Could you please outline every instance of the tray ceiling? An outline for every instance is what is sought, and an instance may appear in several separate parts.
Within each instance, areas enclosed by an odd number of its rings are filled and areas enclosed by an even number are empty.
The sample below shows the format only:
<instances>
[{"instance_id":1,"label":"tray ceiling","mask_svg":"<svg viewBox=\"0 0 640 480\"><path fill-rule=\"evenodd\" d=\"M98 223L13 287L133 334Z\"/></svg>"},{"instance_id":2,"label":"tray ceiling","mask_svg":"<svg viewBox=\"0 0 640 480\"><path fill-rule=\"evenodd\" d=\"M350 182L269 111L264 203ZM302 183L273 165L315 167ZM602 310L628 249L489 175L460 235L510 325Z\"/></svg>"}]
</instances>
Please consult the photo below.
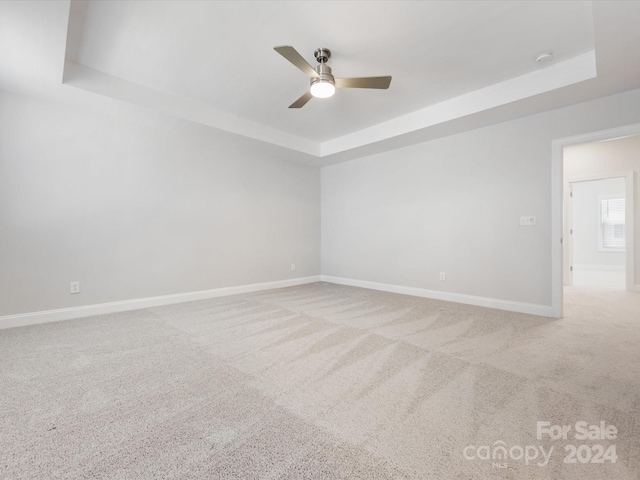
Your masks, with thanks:
<instances>
[{"instance_id":1,"label":"tray ceiling","mask_svg":"<svg viewBox=\"0 0 640 480\"><path fill-rule=\"evenodd\" d=\"M260 1L75 1L67 2L1 2L4 23L2 43L12 47L0 61L0 85L8 89L48 89L49 94L72 102L98 105L101 97L137 108L142 112L157 112L199 128L211 128L251 139L320 166L473 128L640 87L640 32L640 2L540 1L366 1L318 2ZM333 50L330 64L336 77L393 75L389 90L340 89L330 99L312 99L302 110L286 108L308 88L308 79L272 49L277 45L292 45L314 65L313 50L325 46ZM553 61L539 65L533 58L542 51L553 51ZM49 85L61 80L64 87L60 94Z\"/></svg>"}]
</instances>

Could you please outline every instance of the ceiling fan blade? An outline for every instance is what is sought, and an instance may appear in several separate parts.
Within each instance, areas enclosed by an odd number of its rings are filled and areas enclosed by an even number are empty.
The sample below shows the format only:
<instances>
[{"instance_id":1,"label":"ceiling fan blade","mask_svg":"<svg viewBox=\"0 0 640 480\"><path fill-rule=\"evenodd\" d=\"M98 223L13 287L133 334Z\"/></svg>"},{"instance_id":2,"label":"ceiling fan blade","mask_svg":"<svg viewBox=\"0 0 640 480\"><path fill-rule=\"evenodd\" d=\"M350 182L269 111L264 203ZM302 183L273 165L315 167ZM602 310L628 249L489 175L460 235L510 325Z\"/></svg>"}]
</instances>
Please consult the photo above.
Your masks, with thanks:
<instances>
[{"instance_id":1,"label":"ceiling fan blade","mask_svg":"<svg viewBox=\"0 0 640 480\"><path fill-rule=\"evenodd\" d=\"M303 95L301 97L288 107L289 108L300 108L304 106L312 97L312 95L309 90Z\"/></svg>"},{"instance_id":2,"label":"ceiling fan blade","mask_svg":"<svg viewBox=\"0 0 640 480\"><path fill-rule=\"evenodd\" d=\"M350 78L335 78L335 87L344 88L361 88L382 89L386 89L389 87L392 77L390 76L385 76L381 77L372 77Z\"/></svg>"},{"instance_id":3,"label":"ceiling fan blade","mask_svg":"<svg viewBox=\"0 0 640 480\"><path fill-rule=\"evenodd\" d=\"M316 78L320 76L307 61L291 46L280 46L278 47L274 47L274 51L275 50L309 77Z\"/></svg>"}]
</instances>

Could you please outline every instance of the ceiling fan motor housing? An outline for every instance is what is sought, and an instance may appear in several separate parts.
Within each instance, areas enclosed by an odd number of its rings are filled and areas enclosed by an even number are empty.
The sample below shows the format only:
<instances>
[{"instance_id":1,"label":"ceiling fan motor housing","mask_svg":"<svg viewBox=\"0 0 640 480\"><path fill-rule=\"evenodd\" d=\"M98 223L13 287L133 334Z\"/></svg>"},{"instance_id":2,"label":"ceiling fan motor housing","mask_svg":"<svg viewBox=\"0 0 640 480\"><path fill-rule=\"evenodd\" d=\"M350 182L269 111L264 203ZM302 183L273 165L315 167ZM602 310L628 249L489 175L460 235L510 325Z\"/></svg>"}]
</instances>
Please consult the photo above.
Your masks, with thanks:
<instances>
[{"instance_id":1,"label":"ceiling fan motor housing","mask_svg":"<svg viewBox=\"0 0 640 480\"><path fill-rule=\"evenodd\" d=\"M315 67L316 72L320 75L316 78L311 78L310 84L313 85L318 82L327 82L335 85L335 80L330 67L323 63L321 63Z\"/></svg>"}]
</instances>

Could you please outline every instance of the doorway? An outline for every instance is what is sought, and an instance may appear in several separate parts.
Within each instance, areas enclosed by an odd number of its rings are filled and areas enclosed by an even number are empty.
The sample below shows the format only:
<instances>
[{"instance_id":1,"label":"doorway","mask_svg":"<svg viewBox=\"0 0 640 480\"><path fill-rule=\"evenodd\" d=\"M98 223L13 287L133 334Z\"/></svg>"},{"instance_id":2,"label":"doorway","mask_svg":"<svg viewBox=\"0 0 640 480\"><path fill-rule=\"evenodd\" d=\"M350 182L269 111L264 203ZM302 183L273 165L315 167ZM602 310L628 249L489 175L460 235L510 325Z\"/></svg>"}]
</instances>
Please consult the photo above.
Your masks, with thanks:
<instances>
[{"instance_id":1,"label":"doorway","mask_svg":"<svg viewBox=\"0 0 640 480\"><path fill-rule=\"evenodd\" d=\"M557 139L552 142L552 157L551 161L552 179L552 193L551 264L552 268L551 281L552 313L555 318L563 318L564 284L569 276L567 270L570 266L567 259L571 257L566 253L567 221L567 206L568 178L574 183L579 180L587 181L605 177L612 178L625 177L625 270L625 291L640 291L640 285L636 285L636 271L640 271L640 265L635 264L635 251L638 247L634 237L637 226L634 209L640 213L640 205L636 205L636 199L640 200L640 194L635 183L635 172L640 170L640 161L638 155L640 147L637 143L633 145L633 153L615 161L609 157L596 158L587 151L580 152L590 157L592 161L580 162L583 167L589 166L578 173L564 171L565 155L570 149L596 145L595 151L601 151L617 141L640 142L640 123L585 134Z\"/></svg>"},{"instance_id":2,"label":"doorway","mask_svg":"<svg viewBox=\"0 0 640 480\"><path fill-rule=\"evenodd\" d=\"M606 176L580 179L567 179L565 187L565 252L564 285L603 290L626 290L626 178L622 176L615 177Z\"/></svg>"}]
</instances>

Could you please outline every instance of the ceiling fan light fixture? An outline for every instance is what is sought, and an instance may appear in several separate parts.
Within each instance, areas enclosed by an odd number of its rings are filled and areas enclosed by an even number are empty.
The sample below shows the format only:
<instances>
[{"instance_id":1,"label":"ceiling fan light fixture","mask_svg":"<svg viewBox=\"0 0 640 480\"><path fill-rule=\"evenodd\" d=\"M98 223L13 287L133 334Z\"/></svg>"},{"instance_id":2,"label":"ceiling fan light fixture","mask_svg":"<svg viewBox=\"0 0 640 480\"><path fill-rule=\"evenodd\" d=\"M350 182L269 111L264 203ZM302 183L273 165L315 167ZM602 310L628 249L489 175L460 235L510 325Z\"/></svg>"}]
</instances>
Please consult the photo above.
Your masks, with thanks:
<instances>
[{"instance_id":1,"label":"ceiling fan light fixture","mask_svg":"<svg viewBox=\"0 0 640 480\"><path fill-rule=\"evenodd\" d=\"M315 79L311 85L310 90L311 95L317 98L327 98L333 96L335 92L335 87L333 83L329 80L320 78L321 79Z\"/></svg>"},{"instance_id":2,"label":"ceiling fan light fixture","mask_svg":"<svg viewBox=\"0 0 640 480\"><path fill-rule=\"evenodd\" d=\"M326 63L331 56L330 50L326 48L320 48L315 51L314 55L319 64L314 68L291 46L274 46L274 50L284 57L287 60L310 78L310 88L302 96L289 106L290 109L297 109L301 108L308 103L310 99L314 97L321 98L327 98L333 96L336 88L355 88L378 89L388 89L392 76L378 77L367 77L335 78L332 73L332 69Z\"/></svg>"}]
</instances>

